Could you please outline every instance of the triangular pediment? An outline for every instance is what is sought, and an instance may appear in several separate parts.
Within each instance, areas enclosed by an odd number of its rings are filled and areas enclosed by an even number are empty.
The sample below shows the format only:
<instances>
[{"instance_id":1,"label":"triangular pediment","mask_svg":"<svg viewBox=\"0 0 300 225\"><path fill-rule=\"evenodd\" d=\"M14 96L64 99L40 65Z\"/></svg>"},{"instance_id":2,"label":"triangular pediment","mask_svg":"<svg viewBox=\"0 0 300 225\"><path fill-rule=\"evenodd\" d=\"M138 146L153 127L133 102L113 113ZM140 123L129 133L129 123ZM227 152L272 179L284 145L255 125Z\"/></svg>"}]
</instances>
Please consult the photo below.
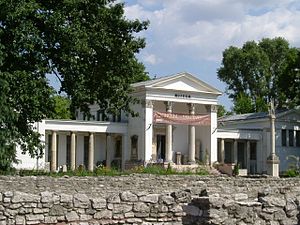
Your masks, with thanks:
<instances>
[{"instance_id":1,"label":"triangular pediment","mask_svg":"<svg viewBox=\"0 0 300 225\"><path fill-rule=\"evenodd\" d=\"M133 86L136 87L144 86L145 88L158 89L173 90L177 91L190 92L195 92L210 93L218 95L222 94L221 93L220 91L190 74L185 72L186 73L181 73L166 77L164 77L144 82L134 84Z\"/></svg>"}]
</instances>

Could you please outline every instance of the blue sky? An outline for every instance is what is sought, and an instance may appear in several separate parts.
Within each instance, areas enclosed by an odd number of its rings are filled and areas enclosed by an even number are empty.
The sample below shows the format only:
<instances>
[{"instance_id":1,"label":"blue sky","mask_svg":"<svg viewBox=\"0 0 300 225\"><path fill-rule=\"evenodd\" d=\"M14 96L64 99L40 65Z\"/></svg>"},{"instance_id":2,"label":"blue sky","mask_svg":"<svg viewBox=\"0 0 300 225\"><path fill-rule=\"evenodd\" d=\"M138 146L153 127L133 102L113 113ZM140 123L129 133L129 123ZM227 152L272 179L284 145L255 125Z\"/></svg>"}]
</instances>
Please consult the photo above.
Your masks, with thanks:
<instances>
[{"instance_id":1,"label":"blue sky","mask_svg":"<svg viewBox=\"0 0 300 225\"><path fill-rule=\"evenodd\" d=\"M291 46L300 47L300 0L118 0L125 3L125 16L130 19L150 20L150 25L148 30L140 33L138 35L146 38L147 46L137 56L145 65L151 77L155 76L159 77L184 71L189 72L195 75L200 79L214 86L224 92L226 87L224 83L220 82L217 77L217 69L221 66L222 52L231 45L240 47L245 42L249 40L260 40L264 37L274 38L279 36L285 38L290 42ZM225 105L228 110L233 105L225 94L219 98L219 104ZM57 86L59 82L52 79L52 85Z\"/></svg>"}]
</instances>

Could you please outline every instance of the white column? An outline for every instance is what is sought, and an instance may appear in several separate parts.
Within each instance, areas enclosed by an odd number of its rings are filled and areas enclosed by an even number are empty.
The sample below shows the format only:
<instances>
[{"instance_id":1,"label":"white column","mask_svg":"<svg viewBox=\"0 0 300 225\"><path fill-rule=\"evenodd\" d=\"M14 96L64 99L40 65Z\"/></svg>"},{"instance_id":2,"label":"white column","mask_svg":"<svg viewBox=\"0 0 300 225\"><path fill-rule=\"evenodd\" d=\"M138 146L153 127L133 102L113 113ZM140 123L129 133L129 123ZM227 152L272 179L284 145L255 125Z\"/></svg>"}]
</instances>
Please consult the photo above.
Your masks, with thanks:
<instances>
[{"instance_id":1,"label":"white column","mask_svg":"<svg viewBox=\"0 0 300 225\"><path fill-rule=\"evenodd\" d=\"M88 160L88 169L89 171L93 171L94 169L94 133L90 133L89 136L89 145Z\"/></svg>"},{"instance_id":2,"label":"white column","mask_svg":"<svg viewBox=\"0 0 300 225\"><path fill-rule=\"evenodd\" d=\"M172 124L167 124L166 127L166 162L168 163L172 163ZM172 102L168 102L170 101L166 102L165 101L166 106L166 110L168 113L172 113Z\"/></svg>"},{"instance_id":3,"label":"white column","mask_svg":"<svg viewBox=\"0 0 300 225\"><path fill-rule=\"evenodd\" d=\"M210 152L208 152L209 156L208 155L209 161L209 163L212 164L215 162L217 162L217 141L217 105L206 105L207 112L210 113L211 120L210 131L210 149L206 149Z\"/></svg>"},{"instance_id":4,"label":"white column","mask_svg":"<svg viewBox=\"0 0 300 225\"><path fill-rule=\"evenodd\" d=\"M152 148L153 130L153 105L152 101L148 100L146 100L145 105L145 140L144 145L145 143L144 150L145 148L144 157L144 161L147 162L151 160L152 156Z\"/></svg>"},{"instance_id":5,"label":"white column","mask_svg":"<svg viewBox=\"0 0 300 225\"><path fill-rule=\"evenodd\" d=\"M224 163L225 159L225 143L224 139L221 139L220 142L220 159L221 163Z\"/></svg>"},{"instance_id":6,"label":"white column","mask_svg":"<svg viewBox=\"0 0 300 225\"><path fill-rule=\"evenodd\" d=\"M193 125L189 125L189 148L188 163L191 164L195 164L195 126ZM194 115L195 113L195 104L191 103L188 104L189 108L189 113L190 115Z\"/></svg>"},{"instance_id":7,"label":"white column","mask_svg":"<svg viewBox=\"0 0 300 225\"><path fill-rule=\"evenodd\" d=\"M127 134L123 134L122 137L122 162L121 167L124 172L125 169L125 164L127 159L128 161L128 136Z\"/></svg>"},{"instance_id":8,"label":"white column","mask_svg":"<svg viewBox=\"0 0 300 225\"><path fill-rule=\"evenodd\" d=\"M57 133L56 131L52 131L52 137L51 154L51 172L55 172L57 169Z\"/></svg>"},{"instance_id":9,"label":"white column","mask_svg":"<svg viewBox=\"0 0 300 225\"><path fill-rule=\"evenodd\" d=\"M275 118L276 120L275 114L274 103L275 102L271 101L270 106L270 133L271 131L270 135L271 149L269 157L267 159L268 168L267 169L268 174L274 177L279 177L279 158L276 154L275 149Z\"/></svg>"},{"instance_id":10,"label":"white column","mask_svg":"<svg viewBox=\"0 0 300 225\"><path fill-rule=\"evenodd\" d=\"M70 168L73 172L76 168L76 134L73 132L71 132L71 144L70 159Z\"/></svg>"},{"instance_id":11,"label":"white column","mask_svg":"<svg viewBox=\"0 0 300 225\"><path fill-rule=\"evenodd\" d=\"M237 159L238 145L238 143L236 139L234 140L233 153L233 160L236 165L238 161Z\"/></svg>"}]
</instances>

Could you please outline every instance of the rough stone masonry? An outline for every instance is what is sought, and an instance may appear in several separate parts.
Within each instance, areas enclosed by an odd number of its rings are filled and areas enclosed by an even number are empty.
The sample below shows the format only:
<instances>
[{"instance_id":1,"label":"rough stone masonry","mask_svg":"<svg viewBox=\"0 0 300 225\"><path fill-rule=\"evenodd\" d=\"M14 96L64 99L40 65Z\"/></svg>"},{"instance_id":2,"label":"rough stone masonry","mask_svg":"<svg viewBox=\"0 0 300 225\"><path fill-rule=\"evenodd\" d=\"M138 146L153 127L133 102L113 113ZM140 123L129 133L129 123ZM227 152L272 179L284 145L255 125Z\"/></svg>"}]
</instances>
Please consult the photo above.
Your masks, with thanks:
<instances>
[{"instance_id":1,"label":"rough stone masonry","mask_svg":"<svg viewBox=\"0 0 300 225\"><path fill-rule=\"evenodd\" d=\"M61 178L4 176L0 177L0 225L13 224L76 224L86 225L93 224L142 224L146 225L169 224L224 224L229 225L233 224L246 225L250 224L261 225L293 225L300 224L300 179L285 179L263 178L258 179L244 178L185 176L174 175L168 176L142 175L128 175L130 176L106 177L65 177Z\"/></svg>"}]
</instances>

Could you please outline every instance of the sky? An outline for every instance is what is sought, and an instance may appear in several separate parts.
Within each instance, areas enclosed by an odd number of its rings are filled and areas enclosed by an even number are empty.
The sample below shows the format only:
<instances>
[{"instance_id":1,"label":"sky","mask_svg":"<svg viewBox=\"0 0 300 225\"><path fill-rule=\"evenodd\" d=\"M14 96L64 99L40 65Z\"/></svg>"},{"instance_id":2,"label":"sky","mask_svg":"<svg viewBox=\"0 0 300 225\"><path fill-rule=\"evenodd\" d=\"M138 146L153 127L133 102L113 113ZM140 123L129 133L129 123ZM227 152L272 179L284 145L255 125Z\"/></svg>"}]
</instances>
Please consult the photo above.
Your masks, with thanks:
<instances>
[{"instance_id":1,"label":"sky","mask_svg":"<svg viewBox=\"0 0 300 225\"><path fill-rule=\"evenodd\" d=\"M225 93L226 85L217 79L217 70L221 66L222 58L222 52L230 46L234 46L241 47L246 41L253 40L258 41L265 37L268 38L283 37L288 40L292 47L300 47L300 0L118 0L118 2L125 2L125 16L129 19L150 20L149 28L145 31L138 33L138 36L146 38L146 46L137 56L140 61L144 64L151 78L175 74L181 72L188 72L215 87L224 93L219 99L219 103L225 106L229 111L232 106L232 103ZM58 86L58 81L52 80L53 86Z\"/></svg>"},{"instance_id":2,"label":"sky","mask_svg":"<svg viewBox=\"0 0 300 225\"><path fill-rule=\"evenodd\" d=\"M159 77L173 74L184 71L192 74L222 91L225 92L226 85L217 79L217 70L221 66L222 58L222 52L230 46L234 46L241 47L246 41L253 40L258 41L265 38L283 37L288 40L292 47L300 47L300 0L125 0L125 16L129 19L149 20L150 24L148 29L137 35L146 39L146 46L137 56L141 62L143 62L150 77ZM219 104L225 105L228 111L232 106L232 103L225 93L219 99Z\"/></svg>"}]
</instances>

